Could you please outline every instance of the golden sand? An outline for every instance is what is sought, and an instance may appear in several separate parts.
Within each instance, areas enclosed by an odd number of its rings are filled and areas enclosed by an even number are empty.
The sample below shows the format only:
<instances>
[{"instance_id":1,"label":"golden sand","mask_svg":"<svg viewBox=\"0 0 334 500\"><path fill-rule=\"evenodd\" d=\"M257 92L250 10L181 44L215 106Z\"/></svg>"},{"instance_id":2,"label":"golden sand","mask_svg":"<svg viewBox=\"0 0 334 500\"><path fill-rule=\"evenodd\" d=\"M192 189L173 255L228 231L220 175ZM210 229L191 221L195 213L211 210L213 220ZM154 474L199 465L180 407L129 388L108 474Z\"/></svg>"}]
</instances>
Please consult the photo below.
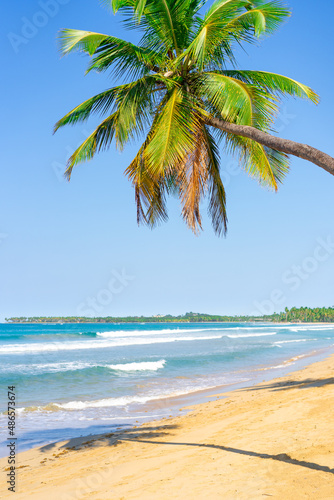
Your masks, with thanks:
<instances>
[{"instance_id":1,"label":"golden sand","mask_svg":"<svg viewBox=\"0 0 334 500\"><path fill-rule=\"evenodd\" d=\"M334 356L282 378L253 387L210 397L208 402L194 407L187 415L149 423L130 430L106 435L74 439L24 452L18 456L17 490L15 494L6 489L5 479L7 459L0 459L2 479L0 489L0 498L48 500L78 500L83 499L104 500L221 499L253 500L269 498L283 500L316 499L334 499L334 380L333 376L334 360Z\"/></svg>"}]
</instances>

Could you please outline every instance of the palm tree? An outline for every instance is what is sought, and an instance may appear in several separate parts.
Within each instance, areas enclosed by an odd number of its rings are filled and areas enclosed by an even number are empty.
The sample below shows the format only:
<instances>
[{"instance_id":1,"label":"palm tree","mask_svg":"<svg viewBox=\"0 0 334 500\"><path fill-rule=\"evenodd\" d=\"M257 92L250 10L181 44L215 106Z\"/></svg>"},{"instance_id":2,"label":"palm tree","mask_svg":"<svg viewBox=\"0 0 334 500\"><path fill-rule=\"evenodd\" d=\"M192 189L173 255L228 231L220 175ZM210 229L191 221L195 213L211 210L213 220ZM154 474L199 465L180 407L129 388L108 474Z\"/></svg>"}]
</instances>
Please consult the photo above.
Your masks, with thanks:
<instances>
[{"instance_id":1,"label":"palm tree","mask_svg":"<svg viewBox=\"0 0 334 500\"><path fill-rule=\"evenodd\" d=\"M110 72L117 78L121 76L128 82L108 89L77 106L56 123L55 131L65 125L86 121L94 112L104 115L103 121L70 157L65 175L70 180L73 167L84 161L92 159L97 152L109 148L114 137L118 148L122 149L129 140L144 136L144 141L133 161L125 171L134 187L138 221L153 226L160 221L167 219L166 196L173 193L180 197L183 219L196 234L201 227L200 203L205 194L209 196L208 209L216 234L225 234L227 224L225 191L220 175L219 144L239 157L242 167L262 184L276 190L288 170L288 153L313 161L334 175L334 159L316 149L271 135L279 100L285 94L309 99L317 104L318 96L312 89L287 77L269 72L238 70L233 52L234 45L254 42L262 35L271 34L290 14L280 1L246 0L216 0L201 18L198 12L208 0L112 0L112 10L124 12L126 28L139 30L142 36L138 45L111 36L93 32L67 29L60 33L61 50L64 55L77 50L87 53L92 59L87 71Z\"/></svg>"}]
</instances>

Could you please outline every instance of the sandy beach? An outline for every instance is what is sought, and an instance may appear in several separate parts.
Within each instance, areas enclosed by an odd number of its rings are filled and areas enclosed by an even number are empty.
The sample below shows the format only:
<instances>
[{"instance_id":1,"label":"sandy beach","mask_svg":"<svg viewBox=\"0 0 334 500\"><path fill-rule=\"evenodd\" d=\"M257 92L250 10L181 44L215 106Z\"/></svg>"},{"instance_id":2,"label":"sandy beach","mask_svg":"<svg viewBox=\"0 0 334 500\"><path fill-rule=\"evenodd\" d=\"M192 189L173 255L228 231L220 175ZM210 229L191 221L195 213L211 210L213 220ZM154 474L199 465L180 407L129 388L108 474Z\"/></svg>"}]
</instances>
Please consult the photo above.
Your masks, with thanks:
<instances>
[{"instance_id":1,"label":"sandy beach","mask_svg":"<svg viewBox=\"0 0 334 500\"><path fill-rule=\"evenodd\" d=\"M334 495L334 466L333 379L334 355L290 375L255 386L210 397L208 402L195 406L186 415L145 424L133 429L105 435L75 439L38 448L19 454L15 499L58 500L91 499L97 500L199 499L259 499L268 497L275 499L332 499ZM1 498L14 498L4 480L8 465L5 457L0 461L2 478L0 493Z\"/></svg>"}]
</instances>

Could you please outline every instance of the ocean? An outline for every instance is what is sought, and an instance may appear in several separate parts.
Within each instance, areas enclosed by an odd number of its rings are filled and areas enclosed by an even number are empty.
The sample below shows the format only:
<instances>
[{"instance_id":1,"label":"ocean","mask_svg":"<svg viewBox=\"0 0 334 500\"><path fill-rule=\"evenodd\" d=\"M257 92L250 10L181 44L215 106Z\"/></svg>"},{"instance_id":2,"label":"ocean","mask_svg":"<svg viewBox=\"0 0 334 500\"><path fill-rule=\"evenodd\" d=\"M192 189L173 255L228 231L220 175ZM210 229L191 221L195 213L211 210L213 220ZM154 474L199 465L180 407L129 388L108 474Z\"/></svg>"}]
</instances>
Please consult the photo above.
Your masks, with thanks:
<instances>
[{"instance_id":1,"label":"ocean","mask_svg":"<svg viewBox=\"0 0 334 500\"><path fill-rule=\"evenodd\" d=\"M329 355L334 349L334 325L313 324L215 323L104 324L0 324L0 426L1 430L0 456L6 456L7 424L7 388L15 385L17 451L23 451L32 447L72 437L107 432L180 413L180 408L210 399L210 394L250 385L288 373Z\"/></svg>"}]
</instances>

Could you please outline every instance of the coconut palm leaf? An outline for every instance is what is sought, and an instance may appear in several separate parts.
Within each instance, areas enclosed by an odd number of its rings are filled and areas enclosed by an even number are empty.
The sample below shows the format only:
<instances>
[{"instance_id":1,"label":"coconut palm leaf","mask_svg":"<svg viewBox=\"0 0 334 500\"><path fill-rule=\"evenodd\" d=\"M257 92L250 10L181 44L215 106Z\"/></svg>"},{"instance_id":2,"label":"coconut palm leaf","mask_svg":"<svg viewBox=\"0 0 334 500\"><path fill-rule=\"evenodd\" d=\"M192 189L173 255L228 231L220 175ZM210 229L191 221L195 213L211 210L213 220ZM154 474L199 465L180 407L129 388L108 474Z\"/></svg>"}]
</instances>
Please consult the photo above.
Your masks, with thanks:
<instances>
[{"instance_id":1,"label":"coconut palm leaf","mask_svg":"<svg viewBox=\"0 0 334 500\"><path fill-rule=\"evenodd\" d=\"M203 131L204 139L206 144L207 156L207 163L209 178L208 186L209 194L209 199L208 212L211 218L213 227L215 232L218 236L226 234L227 228L227 221L228 223L226 208L226 196L225 189L220 176L220 159L218 146L208 128L204 126Z\"/></svg>"},{"instance_id":2,"label":"coconut palm leaf","mask_svg":"<svg viewBox=\"0 0 334 500\"><path fill-rule=\"evenodd\" d=\"M265 91L280 96L285 95L289 95L302 98L306 98L317 104L319 101L319 96L309 87L290 78L278 74L267 72L257 71L223 70L221 73L244 82L244 83L256 85L256 86L261 88Z\"/></svg>"},{"instance_id":3,"label":"coconut palm leaf","mask_svg":"<svg viewBox=\"0 0 334 500\"><path fill-rule=\"evenodd\" d=\"M187 54L192 62L201 70L205 69L206 64L212 64L212 58L217 59L217 53L224 61L224 54L227 59L234 61L231 45L236 41L242 41L253 42L258 37L263 34L272 32L289 14L287 10L280 6L278 2L271 2L264 4L258 2L256 8L251 7L255 3L245 0L216 0L206 14L194 39L184 52L181 57Z\"/></svg>"},{"instance_id":4,"label":"coconut palm leaf","mask_svg":"<svg viewBox=\"0 0 334 500\"><path fill-rule=\"evenodd\" d=\"M250 0L215 0L204 15L199 14L207 0L104 0L115 11L124 15L125 28L138 30L141 35L139 42L134 44L113 36L88 31L64 30L60 32L60 47L63 54L79 51L86 53L91 59L87 71L109 72L112 77L122 78L121 84L108 89L88 99L73 109L56 123L55 131L64 126L85 121L94 114L102 115L103 121L77 149L69 160L65 174L69 179L74 166L91 159L100 151L108 149L114 139L117 147L121 149L130 141L146 137L137 154L125 172L134 188L138 222L153 226L167 219L167 195L174 194L179 196L183 220L197 235L202 227L201 209L204 198L208 196L208 212L217 235L224 235L227 228L226 195L220 174L220 156L218 146L222 145L226 151L238 157L242 168L262 185L276 190L289 169L286 146L276 149L275 137L268 134L273 128L280 98L286 95L305 98L317 104L318 96L311 88L290 78L270 72L240 70L236 65L233 46L256 41L260 36L272 33L288 17L289 12L280 1ZM211 127L216 127L215 136Z\"/></svg>"},{"instance_id":5,"label":"coconut palm leaf","mask_svg":"<svg viewBox=\"0 0 334 500\"><path fill-rule=\"evenodd\" d=\"M202 222L200 212L200 202L207 188L208 169L207 168L207 153L202 130L198 129L196 133L193 137L193 147L191 151L183 161L178 166L176 183L179 190L179 195L182 207L182 216L189 228L191 228L196 235L201 228L202 230Z\"/></svg>"},{"instance_id":6,"label":"coconut palm leaf","mask_svg":"<svg viewBox=\"0 0 334 500\"><path fill-rule=\"evenodd\" d=\"M137 224L144 223L152 227L156 226L159 222L168 220L166 205L165 192L166 187L164 181L160 181L151 174L145 163L145 158L143 154L147 141L145 141L138 153L125 172L128 178L132 183L135 190L135 200L137 208Z\"/></svg>"},{"instance_id":7,"label":"coconut palm leaf","mask_svg":"<svg viewBox=\"0 0 334 500\"><path fill-rule=\"evenodd\" d=\"M111 108L115 101L116 93L115 87L105 91L85 101L73 109L62 118L55 124L54 131L55 132L60 128L68 124L75 124L86 120L94 113L99 112L102 114L107 112Z\"/></svg>"},{"instance_id":8,"label":"coconut palm leaf","mask_svg":"<svg viewBox=\"0 0 334 500\"><path fill-rule=\"evenodd\" d=\"M139 46L116 37L103 35L102 34L78 30L61 30L59 38L60 42L59 44L61 52L65 55L71 52L76 51L84 52L93 57L91 62L88 67L87 72L94 70L101 72L109 69L113 70L114 77L117 77L123 73L128 71L130 76L133 78L147 74L151 71L156 69L161 62L161 56L152 50Z\"/></svg>"},{"instance_id":9,"label":"coconut palm leaf","mask_svg":"<svg viewBox=\"0 0 334 500\"><path fill-rule=\"evenodd\" d=\"M227 150L238 157L242 168L252 177L258 181L262 185L277 191L279 182L280 184L289 170L289 160L286 154L261 145L261 144L246 138L229 134L222 133L221 138L225 140Z\"/></svg>"},{"instance_id":10,"label":"coconut palm leaf","mask_svg":"<svg viewBox=\"0 0 334 500\"><path fill-rule=\"evenodd\" d=\"M152 131L150 140L145 149L144 153L147 164L151 171L155 175L164 175L171 170L172 166L182 161L192 149L193 145L193 136L199 125L199 119L196 113L192 99L177 86L172 91L167 94L165 99L160 107L158 116Z\"/></svg>"},{"instance_id":11,"label":"coconut palm leaf","mask_svg":"<svg viewBox=\"0 0 334 500\"><path fill-rule=\"evenodd\" d=\"M209 107L213 113L232 123L254 126L263 130L268 130L273 121L277 111L276 98L255 85L249 84L226 75L222 72L218 73L210 72L202 72L200 76L194 78L194 84L197 94L200 98L205 100L207 107Z\"/></svg>"},{"instance_id":12,"label":"coconut palm leaf","mask_svg":"<svg viewBox=\"0 0 334 500\"><path fill-rule=\"evenodd\" d=\"M115 133L115 127L118 117L116 112L104 120L94 131L76 150L71 156L68 161L65 173L65 177L70 180L73 168L75 166L85 161L91 160L97 152L107 149L111 143Z\"/></svg>"},{"instance_id":13,"label":"coconut palm leaf","mask_svg":"<svg viewBox=\"0 0 334 500\"><path fill-rule=\"evenodd\" d=\"M89 99L76 107L55 124L54 132L55 131L67 124L73 124L86 120L94 113L105 114L110 111L118 110L118 118L116 138L118 138L118 145L121 146L132 136L132 132L141 133L150 121L150 116L155 104L155 93L163 83L167 86L172 86L174 82L165 77L154 75L149 75L130 83L114 87ZM149 91L149 97L145 94Z\"/></svg>"},{"instance_id":14,"label":"coconut palm leaf","mask_svg":"<svg viewBox=\"0 0 334 500\"><path fill-rule=\"evenodd\" d=\"M58 37L60 50L63 55L69 54L70 52L77 51L81 51L85 52L90 55L90 56L94 54L96 50L100 45L102 43L110 37L106 35L99 33L87 31L70 29L61 30Z\"/></svg>"}]
</instances>

